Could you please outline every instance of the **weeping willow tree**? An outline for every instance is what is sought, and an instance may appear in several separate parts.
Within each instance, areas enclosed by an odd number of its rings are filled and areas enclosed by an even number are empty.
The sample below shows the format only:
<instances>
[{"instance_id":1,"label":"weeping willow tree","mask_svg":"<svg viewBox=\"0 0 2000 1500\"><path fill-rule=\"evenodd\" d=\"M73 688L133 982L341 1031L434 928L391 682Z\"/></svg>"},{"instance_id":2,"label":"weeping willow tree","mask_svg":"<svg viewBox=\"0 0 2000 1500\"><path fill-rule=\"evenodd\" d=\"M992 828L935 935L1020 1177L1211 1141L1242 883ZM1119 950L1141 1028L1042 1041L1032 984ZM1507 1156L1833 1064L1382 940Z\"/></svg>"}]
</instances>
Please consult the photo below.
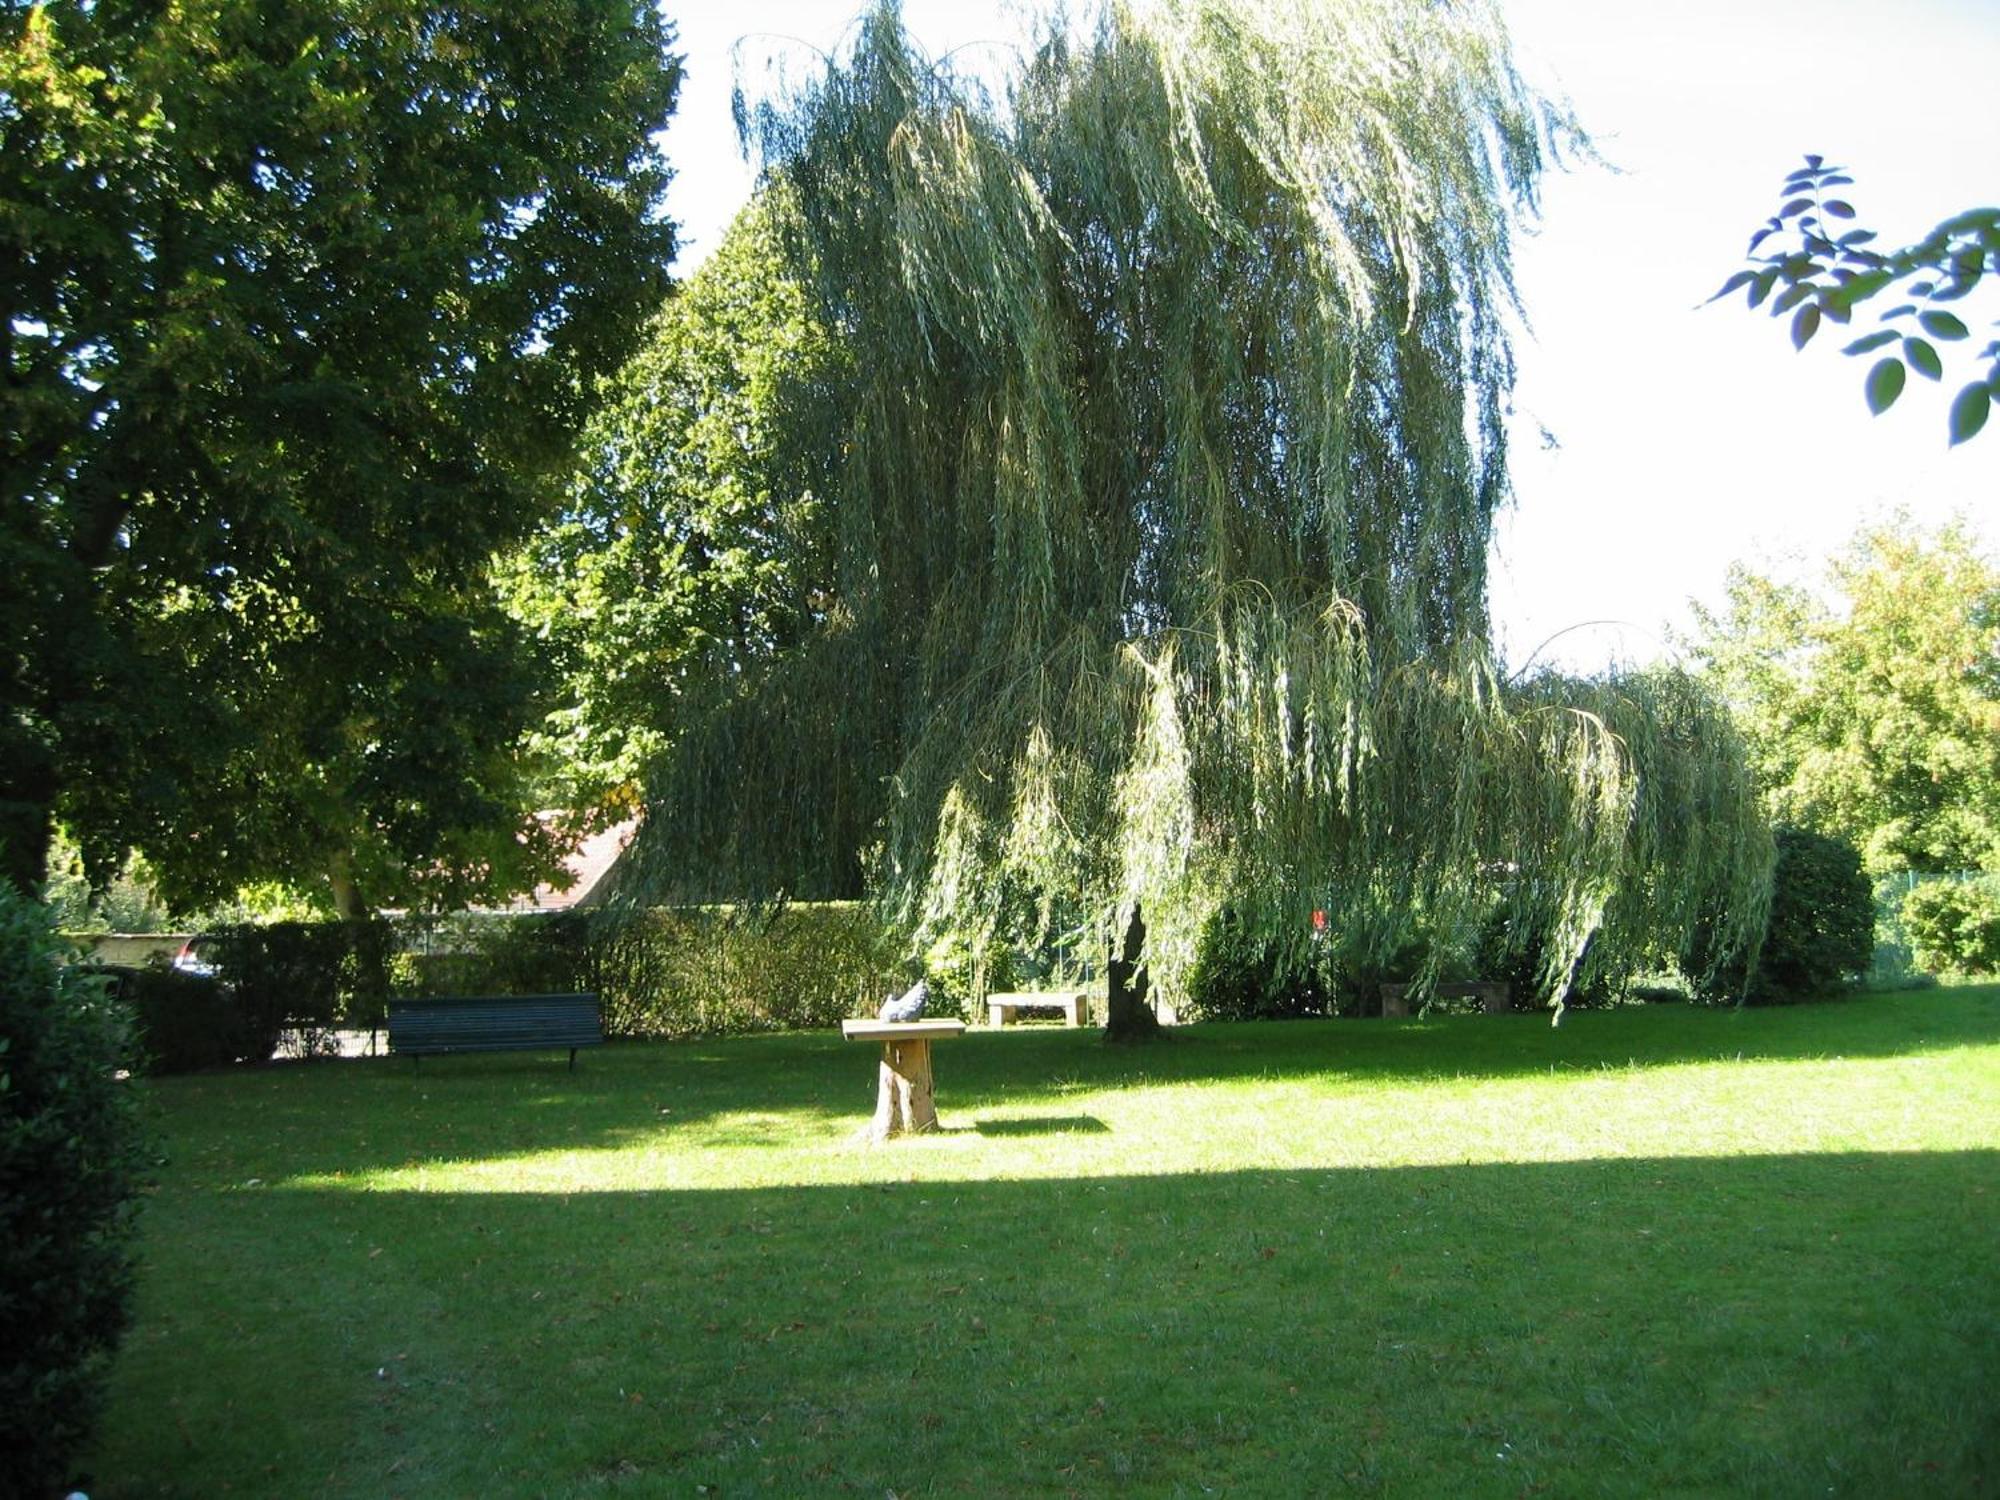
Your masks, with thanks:
<instances>
[{"instance_id":1,"label":"weeping willow tree","mask_svg":"<svg viewBox=\"0 0 2000 1500\"><path fill-rule=\"evenodd\" d=\"M1434 980L1446 938L1507 909L1553 999L1584 957L1605 968L1678 947L1701 915L1741 948L1759 928L1768 849L1734 735L1687 680L1669 674L1507 685L1497 677L1486 603L1490 528L1508 493L1503 417L1513 378L1509 236L1565 126L1517 79L1492 5L1431 0L1166 0L1107 9L1091 31L1053 30L997 103L980 83L915 52L891 4L863 19L848 56L744 118L770 178L786 186L788 262L859 372L843 419L832 572L812 639L753 680L732 679L658 774L647 859L657 889L840 891L864 883L918 946L951 933L978 947L1014 908L1111 936L1166 994L1184 984L1204 926L1220 912L1282 952L1305 947L1320 909L1356 963L1420 939L1419 984Z\"/></svg>"}]
</instances>

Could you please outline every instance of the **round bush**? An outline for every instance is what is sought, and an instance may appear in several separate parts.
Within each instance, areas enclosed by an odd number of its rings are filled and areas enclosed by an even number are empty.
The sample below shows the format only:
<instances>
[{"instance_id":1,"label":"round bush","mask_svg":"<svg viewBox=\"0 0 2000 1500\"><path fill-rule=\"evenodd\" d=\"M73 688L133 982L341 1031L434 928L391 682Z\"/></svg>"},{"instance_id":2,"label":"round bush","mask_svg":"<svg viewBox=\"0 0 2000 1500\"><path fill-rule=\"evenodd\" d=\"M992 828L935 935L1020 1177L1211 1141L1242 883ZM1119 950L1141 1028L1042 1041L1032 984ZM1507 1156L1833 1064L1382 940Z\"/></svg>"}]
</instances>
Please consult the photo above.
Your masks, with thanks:
<instances>
[{"instance_id":1,"label":"round bush","mask_svg":"<svg viewBox=\"0 0 2000 1500\"><path fill-rule=\"evenodd\" d=\"M139 1181L141 1144L134 1103L118 1071L129 1059L130 1029L123 1007L107 995L105 980L66 965L68 954L45 909L0 880L0 1454L0 1497L61 1494L73 1459L101 1404L108 1361L126 1324L132 1278L132 1208Z\"/></svg>"},{"instance_id":2,"label":"round bush","mask_svg":"<svg viewBox=\"0 0 2000 1500\"><path fill-rule=\"evenodd\" d=\"M1862 872L1859 854L1851 844L1798 827L1774 829L1775 858L1770 909L1757 969L1746 985L1742 964L1724 965L1710 972L1702 957L1703 942L1698 934L1694 954L1682 965L1702 999L1742 998L1751 1003L1784 1003L1821 997L1856 983L1869 969L1874 954L1875 908L1871 883Z\"/></svg>"},{"instance_id":3,"label":"round bush","mask_svg":"<svg viewBox=\"0 0 2000 1500\"><path fill-rule=\"evenodd\" d=\"M1918 966L1927 971L1977 975L2000 973L2000 879L1989 877L1972 880L1938 880L1914 887L1903 900L1902 913Z\"/></svg>"}]
</instances>

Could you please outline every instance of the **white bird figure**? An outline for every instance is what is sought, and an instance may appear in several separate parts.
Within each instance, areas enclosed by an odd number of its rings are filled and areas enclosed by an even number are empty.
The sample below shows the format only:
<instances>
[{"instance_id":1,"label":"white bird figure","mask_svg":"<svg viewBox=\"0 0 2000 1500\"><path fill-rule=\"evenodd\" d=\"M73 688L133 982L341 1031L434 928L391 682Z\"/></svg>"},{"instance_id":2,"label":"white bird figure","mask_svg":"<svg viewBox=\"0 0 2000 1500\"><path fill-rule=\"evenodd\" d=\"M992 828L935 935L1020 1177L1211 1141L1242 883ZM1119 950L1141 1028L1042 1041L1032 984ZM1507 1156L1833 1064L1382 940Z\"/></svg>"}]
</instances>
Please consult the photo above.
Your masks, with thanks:
<instances>
[{"instance_id":1,"label":"white bird figure","mask_svg":"<svg viewBox=\"0 0 2000 1500\"><path fill-rule=\"evenodd\" d=\"M890 1022L905 1022L917 1020L923 1016L928 1002L928 986L926 981L920 980L901 996L886 1001L878 1012L878 1019Z\"/></svg>"}]
</instances>

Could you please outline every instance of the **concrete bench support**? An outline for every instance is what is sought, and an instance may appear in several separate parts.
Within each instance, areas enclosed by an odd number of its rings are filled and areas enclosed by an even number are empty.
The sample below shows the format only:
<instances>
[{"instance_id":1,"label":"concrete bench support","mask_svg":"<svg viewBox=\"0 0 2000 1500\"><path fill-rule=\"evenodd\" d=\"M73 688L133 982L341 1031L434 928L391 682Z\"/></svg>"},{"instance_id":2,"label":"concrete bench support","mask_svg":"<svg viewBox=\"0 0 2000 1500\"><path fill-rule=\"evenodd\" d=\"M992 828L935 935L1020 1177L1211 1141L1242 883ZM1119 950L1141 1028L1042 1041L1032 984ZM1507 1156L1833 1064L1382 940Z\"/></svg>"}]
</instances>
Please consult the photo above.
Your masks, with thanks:
<instances>
[{"instance_id":1,"label":"concrete bench support","mask_svg":"<svg viewBox=\"0 0 2000 1500\"><path fill-rule=\"evenodd\" d=\"M898 1135L924 1133L937 1129L930 1045L933 1039L961 1035L965 1024L955 1020L928 1020L909 1022L849 1020L842 1023L843 1036L848 1040L881 1042L876 1111L866 1137L878 1144Z\"/></svg>"}]
</instances>

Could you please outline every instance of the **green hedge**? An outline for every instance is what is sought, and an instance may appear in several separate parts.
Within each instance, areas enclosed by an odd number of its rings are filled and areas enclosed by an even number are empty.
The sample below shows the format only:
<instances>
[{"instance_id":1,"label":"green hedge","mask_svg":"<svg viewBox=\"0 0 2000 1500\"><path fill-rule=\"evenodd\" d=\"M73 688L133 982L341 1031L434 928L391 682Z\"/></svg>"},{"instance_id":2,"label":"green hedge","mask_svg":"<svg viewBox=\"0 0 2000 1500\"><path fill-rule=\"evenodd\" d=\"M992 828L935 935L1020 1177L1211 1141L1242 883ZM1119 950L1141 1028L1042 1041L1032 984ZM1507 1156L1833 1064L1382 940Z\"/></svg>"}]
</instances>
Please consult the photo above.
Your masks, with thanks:
<instances>
[{"instance_id":1,"label":"green hedge","mask_svg":"<svg viewBox=\"0 0 2000 1500\"><path fill-rule=\"evenodd\" d=\"M502 918L469 917L405 927L403 949L392 966L398 994L485 994L593 991L600 996L608 1036L670 1038L775 1030L826 1028L849 1016L869 1013L903 983L895 949L868 906L856 903L816 903L769 909L733 908L630 910L604 909Z\"/></svg>"},{"instance_id":2,"label":"green hedge","mask_svg":"<svg viewBox=\"0 0 2000 1500\"><path fill-rule=\"evenodd\" d=\"M134 1016L141 1066L152 1074L186 1073L243 1060L261 1061L270 1058L276 1038L260 1026L252 1024L237 1005L233 991L217 979L187 974L159 964L121 972L118 992Z\"/></svg>"}]
</instances>

